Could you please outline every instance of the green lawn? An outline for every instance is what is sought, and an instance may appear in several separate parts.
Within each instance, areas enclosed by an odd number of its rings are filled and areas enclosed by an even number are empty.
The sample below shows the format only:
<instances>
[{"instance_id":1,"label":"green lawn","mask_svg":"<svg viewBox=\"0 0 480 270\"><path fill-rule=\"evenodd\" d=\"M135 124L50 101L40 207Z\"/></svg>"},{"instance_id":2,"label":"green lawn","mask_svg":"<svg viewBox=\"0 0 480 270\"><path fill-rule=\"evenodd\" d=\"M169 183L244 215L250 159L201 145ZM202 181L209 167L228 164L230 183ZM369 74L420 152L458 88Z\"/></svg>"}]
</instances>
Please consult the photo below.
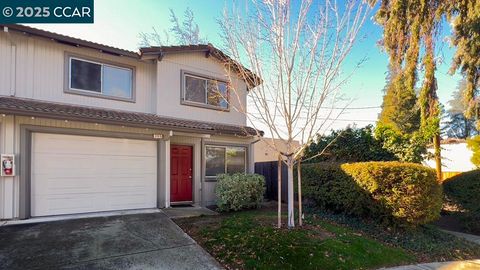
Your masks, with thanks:
<instances>
[{"instance_id":1,"label":"green lawn","mask_svg":"<svg viewBox=\"0 0 480 270\"><path fill-rule=\"evenodd\" d=\"M304 227L290 230L275 228L276 220L276 213L272 211L255 210L217 216L182 219L175 220L179 225L222 264L229 269L373 269L385 266L401 265L415 262L416 258L410 253L401 248L390 246L344 227L323 220L319 218L310 218Z\"/></svg>"}]
</instances>

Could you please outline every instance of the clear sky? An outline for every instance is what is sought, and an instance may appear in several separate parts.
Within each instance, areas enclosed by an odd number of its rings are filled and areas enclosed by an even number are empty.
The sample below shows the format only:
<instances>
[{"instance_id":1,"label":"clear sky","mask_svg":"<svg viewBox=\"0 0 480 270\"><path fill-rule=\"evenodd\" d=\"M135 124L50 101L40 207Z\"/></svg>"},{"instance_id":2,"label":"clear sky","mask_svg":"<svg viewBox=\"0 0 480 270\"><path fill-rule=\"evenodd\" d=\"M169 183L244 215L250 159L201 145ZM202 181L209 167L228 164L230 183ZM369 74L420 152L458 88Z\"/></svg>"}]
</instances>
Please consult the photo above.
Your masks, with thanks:
<instances>
[{"instance_id":1,"label":"clear sky","mask_svg":"<svg viewBox=\"0 0 480 270\"><path fill-rule=\"evenodd\" d=\"M206 36L209 42L215 44L222 44L218 26L216 20L220 17L224 7L230 5L230 1L212 0L141 0L137 1L121 0L95 0L95 24L32 24L31 26L96 42L121 48L136 51L140 40L138 36L139 32L149 32L154 26L158 31L168 30L171 25L169 8L173 9L179 18L183 18L183 13L188 6L194 13L202 36ZM339 128L348 124L356 123L359 127L374 123L380 110L379 108L365 109L355 109L359 107L377 107L381 106L388 60L387 55L375 44L381 37L382 31L381 27L373 23L373 19L369 18L363 28L361 34L362 38L355 46L350 56L349 63L355 64L365 56L367 60L351 79L350 83L344 87L343 92L347 98L354 99L350 106L334 127ZM458 83L461 76L457 75L452 77L448 73L453 52L447 42L439 42L438 52L439 60L443 59L438 66L437 75L439 88L438 93L441 103L446 105ZM446 27L439 37L443 41L449 34L450 28Z\"/></svg>"}]
</instances>

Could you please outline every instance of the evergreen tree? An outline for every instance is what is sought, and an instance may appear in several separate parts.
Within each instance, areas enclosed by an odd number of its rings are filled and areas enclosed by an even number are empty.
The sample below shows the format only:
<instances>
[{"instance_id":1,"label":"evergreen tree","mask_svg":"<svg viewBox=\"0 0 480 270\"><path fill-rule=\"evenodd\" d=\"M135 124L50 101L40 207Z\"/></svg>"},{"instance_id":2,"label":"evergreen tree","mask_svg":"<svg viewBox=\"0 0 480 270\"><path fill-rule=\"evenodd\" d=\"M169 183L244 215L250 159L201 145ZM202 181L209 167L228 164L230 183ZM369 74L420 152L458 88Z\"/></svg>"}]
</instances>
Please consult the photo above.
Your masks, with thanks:
<instances>
[{"instance_id":1,"label":"evergreen tree","mask_svg":"<svg viewBox=\"0 0 480 270\"><path fill-rule=\"evenodd\" d=\"M435 73L436 68L435 57L435 44L442 20L445 16L452 21L454 30L452 41L457 50L453 60L451 73L459 69L466 79L466 88L464 92L464 100L467 105L465 115L469 118L476 116L478 112L476 98L480 75L480 0L382 0L380 7L376 15L376 21L384 27L383 40L383 45L389 56L390 69L394 72L384 99L383 109L378 125L382 135L389 134L398 137L404 137L411 133L411 138L420 136L427 140L433 138L437 171L437 176L441 179L440 130L440 106L436 92L437 88ZM400 91L406 96L411 97L418 80L417 67L421 62L423 66L423 76L417 103L420 114L419 132L404 127L416 127L416 119L412 118L408 126L405 125L405 118L401 117L406 112L397 112L407 108L399 106L400 101L395 99L401 96ZM385 132L385 128L393 128L395 133ZM415 113L414 109L409 112ZM385 141L396 141L391 139Z\"/></svg>"},{"instance_id":2,"label":"evergreen tree","mask_svg":"<svg viewBox=\"0 0 480 270\"><path fill-rule=\"evenodd\" d=\"M446 112L446 116L447 118L445 126L445 132L448 137L454 138L465 139L474 135L477 135L478 133L475 127L475 122L473 119L469 119L465 117L464 113L468 107L463 98L466 87L466 79L459 82L457 90L452 95L452 99L448 103L450 107Z\"/></svg>"},{"instance_id":3,"label":"evergreen tree","mask_svg":"<svg viewBox=\"0 0 480 270\"><path fill-rule=\"evenodd\" d=\"M474 118L478 118L478 102L474 101L477 97L480 77L480 0L447 0L448 4L445 10L453 25L453 33L452 42L456 50L451 69L452 74L459 69L466 80L466 85L464 93L464 100L467 106L465 113L466 117L470 119Z\"/></svg>"},{"instance_id":4,"label":"evergreen tree","mask_svg":"<svg viewBox=\"0 0 480 270\"><path fill-rule=\"evenodd\" d=\"M376 21L384 27L383 45L389 57L390 69L393 74L386 92L376 134L380 136L384 142L385 146L411 160L421 160L421 157L411 157L411 153L421 155L427 141L420 138L435 138L436 152L436 158L438 163L440 162L439 141L440 130L439 125L439 105L436 90L434 50L435 33L438 19L437 12L441 5L438 0L394 0L390 1L384 0L381 4L380 8L376 15ZM422 59L425 70L423 84L417 101L415 86L418 80L417 67ZM421 46L424 46L424 55L420 54ZM410 151L402 153L404 149ZM442 168L437 165L438 171ZM406 146L401 144L411 144ZM396 138L387 138L392 136Z\"/></svg>"}]
</instances>

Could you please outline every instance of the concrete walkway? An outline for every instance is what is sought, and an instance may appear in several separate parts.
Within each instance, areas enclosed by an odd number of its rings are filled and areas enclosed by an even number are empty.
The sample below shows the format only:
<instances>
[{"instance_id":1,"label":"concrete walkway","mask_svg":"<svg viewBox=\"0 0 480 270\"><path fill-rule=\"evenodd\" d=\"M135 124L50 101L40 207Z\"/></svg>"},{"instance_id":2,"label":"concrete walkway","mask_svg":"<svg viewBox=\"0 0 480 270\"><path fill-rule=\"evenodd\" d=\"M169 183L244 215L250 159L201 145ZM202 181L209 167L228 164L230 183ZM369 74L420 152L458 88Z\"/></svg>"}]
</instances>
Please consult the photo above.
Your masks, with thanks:
<instances>
[{"instance_id":1,"label":"concrete walkway","mask_svg":"<svg viewBox=\"0 0 480 270\"><path fill-rule=\"evenodd\" d=\"M196 206L176 206L174 207L166 208L161 210L167 215L167 216L173 219L180 218L196 217L201 216L216 215L220 214L207 208Z\"/></svg>"},{"instance_id":2,"label":"concrete walkway","mask_svg":"<svg viewBox=\"0 0 480 270\"><path fill-rule=\"evenodd\" d=\"M480 270L480 260L470 260L468 261L463 261L441 262L431 263L412 265L395 267L391 268L382 268L378 270Z\"/></svg>"},{"instance_id":3,"label":"concrete walkway","mask_svg":"<svg viewBox=\"0 0 480 270\"><path fill-rule=\"evenodd\" d=\"M142 214L89 218L7 226L0 227L0 269L102 269L106 270L113 269L222 269L218 262L185 233L169 218L163 213Z\"/></svg>"},{"instance_id":4,"label":"concrete walkway","mask_svg":"<svg viewBox=\"0 0 480 270\"><path fill-rule=\"evenodd\" d=\"M475 243L479 245L480 245L480 236L469 234L458 232L446 230L441 230L447 233L451 234L464 239L470 242Z\"/></svg>"}]
</instances>

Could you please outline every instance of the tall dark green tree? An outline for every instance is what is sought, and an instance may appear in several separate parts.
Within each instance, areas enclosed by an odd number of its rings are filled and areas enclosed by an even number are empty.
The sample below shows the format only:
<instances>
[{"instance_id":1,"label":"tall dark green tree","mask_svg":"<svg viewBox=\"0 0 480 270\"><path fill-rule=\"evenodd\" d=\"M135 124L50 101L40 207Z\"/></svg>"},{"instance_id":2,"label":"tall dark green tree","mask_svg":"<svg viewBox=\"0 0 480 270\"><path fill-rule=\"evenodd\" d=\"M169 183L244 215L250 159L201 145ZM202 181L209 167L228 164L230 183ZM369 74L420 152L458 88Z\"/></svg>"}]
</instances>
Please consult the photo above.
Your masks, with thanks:
<instances>
[{"instance_id":1,"label":"tall dark green tree","mask_svg":"<svg viewBox=\"0 0 480 270\"><path fill-rule=\"evenodd\" d=\"M478 105L478 92L480 77L480 0L447 0L448 4L444 11L452 22L453 26L453 31L452 44L456 47L456 51L451 68L452 73L459 70L466 80L466 85L464 93L464 100L467 105L467 109L464 115L469 119L478 119L479 114ZM477 129L479 124L477 121Z\"/></svg>"},{"instance_id":2,"label":"tall dark green tree","mask_svg":"<svg viewBox=\"0 0 480 270\"><path fill-rule=\"evenodd\" d=\"M442 5L440 0L383 0L376 16L376 21L384 27L383 40L383 46L389 56L390 70L392 74L384 99L382 112L380 116L378 126L379 134L384 137L389 137L393 136L400 139L383 138L385 142L394 142L385 145L390 148L402 150L402 144L411 143L413 146L416 142L421 148L426 142L422 142L421 138L427 139L434 138L438 177L441 177L440 140L439 114L440 110L436 90L437 86L435 75L435 36L439 19L438 12ZM424 68L423 78L419 78L417 68L421 62ZM418 81L423 82L417 99L415 87ZM412 152L421 154L422 150Z\"/></svg>"},{"instance_id":3,"label":"tall dark green tree","mask_svg":"<svg viewBox=\"0 0 480 270\"><path fill-rule=\"evenodd\" d=\"M435 45L442 20L446 17L453 22L453 32L452 43L457 48L452 65L452 72L460 70L467 82L464 98L467 105L466 116L471 117L478 114L476 98L480 75L480 1L476 0L382 0L376 16L377 22L384 27L383 42L385 50L389 56L390 70L393 74L390 80L384 100L382 113L378 125L380 129L391 128L403 136L419 134L426 140L432 139L435 147L435 157L438 177L441 178L440 127L440 106L437 95L437 83L435 75L436 68L435 53ZM411 122L406 125L403 117L397 117L407 113L398 111L409 107L400 107L401 103L397 100L402 95L411 97L415 90L416 82L421 82L416 104L420 114L419 131L406 129L401 127L410 127L414 130L417 124L415 117L410 118ZM418 77L417 68L422 65L422 78ZM416 113L416 108L411 108L410 114ZM410 103L412 98L407 98Z\"/></svg>"}]
</instances>

